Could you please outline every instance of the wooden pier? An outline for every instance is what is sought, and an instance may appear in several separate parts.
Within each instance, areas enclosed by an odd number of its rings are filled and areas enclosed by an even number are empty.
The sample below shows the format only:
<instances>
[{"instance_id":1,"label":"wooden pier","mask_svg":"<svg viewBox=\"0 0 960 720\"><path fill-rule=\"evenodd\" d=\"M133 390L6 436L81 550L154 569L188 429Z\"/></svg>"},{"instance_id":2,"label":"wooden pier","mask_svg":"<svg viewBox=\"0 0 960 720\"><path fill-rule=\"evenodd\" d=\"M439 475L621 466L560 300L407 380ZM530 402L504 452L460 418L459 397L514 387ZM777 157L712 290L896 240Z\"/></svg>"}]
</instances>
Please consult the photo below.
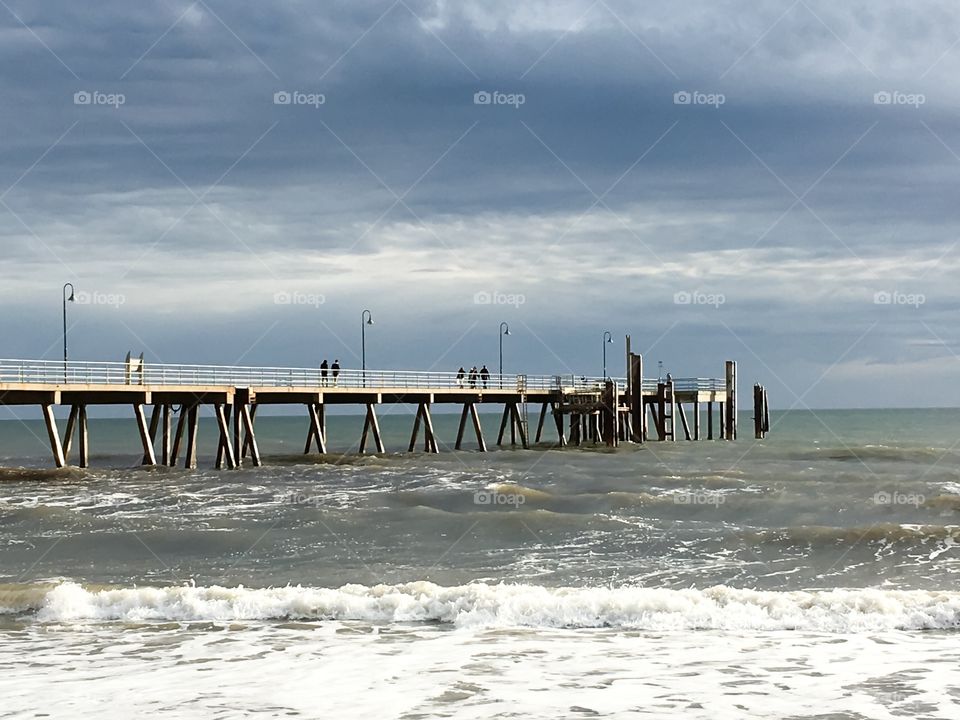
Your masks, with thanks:
<instances>
[{"instance_id":1,"label":"wooden pier","mask_svg":"<svg viewBox=\"0 0 960 720\"><path fill-rule=\"evenodd\" d=\"M457 405L462 408L454 449L462 450L470 434L478 451L488 450L479 419L479 407L492 404L503 407L496 444L524 447L549 442L556 446L603 444L614 447L623 442L730 439L737 438L737 363L726 361L723 378L643 378L643 357L628 351L626 378L597 378L570 376L492 375L488 381L460 379L452 372L417 372L370 370L341 370L337 376L322 374L319 369L148 364L128 357L125 363L0 360L0 406L39 406L45 421L53 460L57 468L69 465L76 440L79 467L89 467L90 453L87 410L91 406L129 406L140 433L143 465L198 467L200 407L211 407L219 430L215 467L237 468L248 462L257 467L263 464L254 426L260 407L291 405L305 407L306 423L305 453L327 453L327 407L360 406L366 411L358 452L386 453L376 410L383 405L408 404L418 407L407 450L413 452L422 444L424 453L440 452L431 412L436 405ZM60 432L54 410L58 405L70 408L63 436ZM528 413L532 406L538 414L532 441ZM706 409L706 427L700 424Z\"/></svg>"}]
</instances>

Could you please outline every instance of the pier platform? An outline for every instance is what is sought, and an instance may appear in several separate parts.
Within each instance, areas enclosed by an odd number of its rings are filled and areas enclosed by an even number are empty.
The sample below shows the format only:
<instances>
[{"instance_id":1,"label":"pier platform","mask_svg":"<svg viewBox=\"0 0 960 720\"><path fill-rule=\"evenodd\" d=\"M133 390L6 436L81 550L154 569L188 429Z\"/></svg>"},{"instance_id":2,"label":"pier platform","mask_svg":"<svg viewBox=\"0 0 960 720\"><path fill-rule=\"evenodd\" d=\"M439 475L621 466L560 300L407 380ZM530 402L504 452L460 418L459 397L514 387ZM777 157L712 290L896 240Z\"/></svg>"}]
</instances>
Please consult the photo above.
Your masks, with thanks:
<instances>
[{"instance_id":1,"label":"pier platform","mask_svg":"<svg viewBox=\"0 0 960 720\"><path fill-rule=\"evenodd\" d=\"M415 451L422 440L424 452L440 452L430 410L437 405L455 405L462 409L455 449L462 449L469 429L480 452L488 450L477 408L490 404L502 407L497 444L525 447L547 441L556 446L678 440L736 439L736 362L727 361L723 378L643 378L643 357L627 352L628 376L619 378L560 375L493 374L487 381L456 377L458 373L348 369L325 373L318 368L246 367L203 365L151 364L129 357L123 362L0 360L0 406L39 406L44 416L54 465L67 466L76 440L79 467L89 466L88 406L131 406L139 431L145 465L197 467L199 407L211 407L219 429L216 468L238 468L248 461L258 467L262 462L254 427L259 407L289 405L305 407L307 424L304 454L327 452L327 406L357 406L366 414L358 451L385 453L376 409L391 404L415 405L417 410L407 451ZM55 412L56 406L70 407L65 432L61 434ZM540 409L532 439L528 412L531 406ZM706 410L706 427L701 428L702 409Z\"/></svg>"}]
</instances>

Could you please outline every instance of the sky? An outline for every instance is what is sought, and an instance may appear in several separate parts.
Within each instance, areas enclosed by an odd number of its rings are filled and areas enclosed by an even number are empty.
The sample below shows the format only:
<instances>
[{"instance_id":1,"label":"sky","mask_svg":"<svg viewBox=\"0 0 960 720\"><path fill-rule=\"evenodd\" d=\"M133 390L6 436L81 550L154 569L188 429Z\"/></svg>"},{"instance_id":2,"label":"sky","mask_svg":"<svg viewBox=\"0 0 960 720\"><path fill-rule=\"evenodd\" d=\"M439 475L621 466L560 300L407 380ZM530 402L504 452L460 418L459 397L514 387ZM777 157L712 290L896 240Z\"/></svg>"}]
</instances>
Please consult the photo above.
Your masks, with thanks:
<instances>
[{"instance_id":1,"label":"sky","mask_svg":"<svg viewBox=\"0 0 960 720\"><path fill-rule=\"evenodd\" d=\"M722 375L724 359L738 360L741 387L763 382L774 408L960 406L958 179L960 175L960 14L947 1L712 0L708 2L371 0L286 2L0 0L0 357L57 359L62 356L62 285L73 282L79 300L69 306L70 354L76 360L122 360L129 350L154 362L314 367L324 358L359 367L362 310L375 319L366 332L368 367L431 370L497 364L500 322L512 331L503 341L505 373L600 375L606 330L609 373L623 374L625 334L653 369L659 360L676 377Z\"/></svg>"}]
</instances>

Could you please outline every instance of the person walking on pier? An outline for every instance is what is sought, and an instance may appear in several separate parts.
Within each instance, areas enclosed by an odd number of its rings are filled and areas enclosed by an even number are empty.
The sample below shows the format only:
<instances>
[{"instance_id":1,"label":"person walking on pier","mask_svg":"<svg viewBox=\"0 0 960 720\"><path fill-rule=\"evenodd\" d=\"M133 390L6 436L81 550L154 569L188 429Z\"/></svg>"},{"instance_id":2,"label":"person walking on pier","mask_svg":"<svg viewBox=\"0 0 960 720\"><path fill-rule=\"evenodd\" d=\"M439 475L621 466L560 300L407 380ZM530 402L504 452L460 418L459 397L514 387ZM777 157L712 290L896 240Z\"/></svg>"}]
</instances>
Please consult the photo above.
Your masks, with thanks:
<instances>
[{"instance_id":1,"label":"person walking on pier","mask_svg":"<svg viewBox=\"0 0 960 720\"><path fill-rule=\"evenodd\" d=\"M328 370L329 366L328 362L325 358L320 365L322 382L322 386L327 386L328 382Z\"/></svg>"},{"instance_id":2,"label":"person walking on pier","mask_svg":"<svg viewBox=\"0 0 960 720\"><path fill-rule=\"evenodd\" d=\"M469 384L471 389L475 389L477 385L478 371L476 366L474 365L469 372Z\"/></svg>"},{"instance_id":3,"label":"person walking on pier","mask_svg":"<svg viewBox=\"0 0 960 720\"><path fill-rule=\"evenodd\" d=\"M466 373L465 369L461 366L458 371L456 377L457 387L462 389L464 386L464 380Z\"/></svg>"},{"instance_id":4,"label":"person walking on pier","mask_svg":"<svg viewBox=\"0 0 960 720\"><path fill-rule=\"evenodd\" d=\"M484 364L479 372L480 377L482 380L483 388L486 389L488 385L488 382L490 377L490 373L485 364Z\"/></svg>"},{"instance_id":5,"label":"person walking on pier","mask_svg":"<svg viewBox=\"0 0 960 720\"><path fill-rule=\"evenodd\" d=\"M336 386L338 381L338 377L340 373L340 364L338 359L336 359L331 367L333 380L333 385Z\"/></svg>"}]
</instances>

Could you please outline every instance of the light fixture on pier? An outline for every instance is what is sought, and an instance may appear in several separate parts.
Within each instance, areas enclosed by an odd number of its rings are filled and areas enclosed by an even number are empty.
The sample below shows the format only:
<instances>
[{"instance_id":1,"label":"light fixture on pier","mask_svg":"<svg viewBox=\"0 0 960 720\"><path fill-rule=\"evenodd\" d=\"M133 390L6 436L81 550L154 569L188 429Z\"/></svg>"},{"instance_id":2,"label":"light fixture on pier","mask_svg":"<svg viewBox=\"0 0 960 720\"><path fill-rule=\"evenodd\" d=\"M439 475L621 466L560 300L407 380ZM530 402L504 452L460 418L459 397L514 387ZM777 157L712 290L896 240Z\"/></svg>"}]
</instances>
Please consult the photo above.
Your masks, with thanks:
<instances>
[{"instance_id":1,"label":"light fixture on pier","mask_svg":"<svg viewBox=\"0 0 960 720\"><path fill-rule=\"evenodd\" d=\"M503 386L503 336L509 336L510 334L509 326L507 322L500 322L499 341L499 385L501 389Z\"/></svg>"},{"instance_id":2,"label":"light fixture on pier","mask_svg":"<svg viewBox=\"0 0 960 720\"><path fill-rule=\"evenodd\" d=\"M68 282L63 287L63 342L64 374L64 383L67 383L68 367L68 355L67 332L67 302L76 302L74 285ZM69 296L66 294L69 287Z\"/></svg>"},{"instance_id":3,"label":"light fixture on pier","mask_svg":"<svg viewBox=\"0 0 960 720\"><path fill-rule=\"evenodd\" d=\"M373 325L372 314L369 309L364 309L361 315L362 347L362 378L363 386L366 387L366 379L365 372L366 368L365 349L365 329L367 325Z\"/></svg>"},{"instance_id":4,"label":"light fixture on pier","mask_svg":"<svg viewBox=\"0 0 960 720\"><path fill-rule=\"evenodd\" d=\"M609 331L605 331L603 335L603 377L605 381L607 378L607 358L606 351L607 353L606 344L612 343L612 333Z\"/></svg>"}]
</instances>

